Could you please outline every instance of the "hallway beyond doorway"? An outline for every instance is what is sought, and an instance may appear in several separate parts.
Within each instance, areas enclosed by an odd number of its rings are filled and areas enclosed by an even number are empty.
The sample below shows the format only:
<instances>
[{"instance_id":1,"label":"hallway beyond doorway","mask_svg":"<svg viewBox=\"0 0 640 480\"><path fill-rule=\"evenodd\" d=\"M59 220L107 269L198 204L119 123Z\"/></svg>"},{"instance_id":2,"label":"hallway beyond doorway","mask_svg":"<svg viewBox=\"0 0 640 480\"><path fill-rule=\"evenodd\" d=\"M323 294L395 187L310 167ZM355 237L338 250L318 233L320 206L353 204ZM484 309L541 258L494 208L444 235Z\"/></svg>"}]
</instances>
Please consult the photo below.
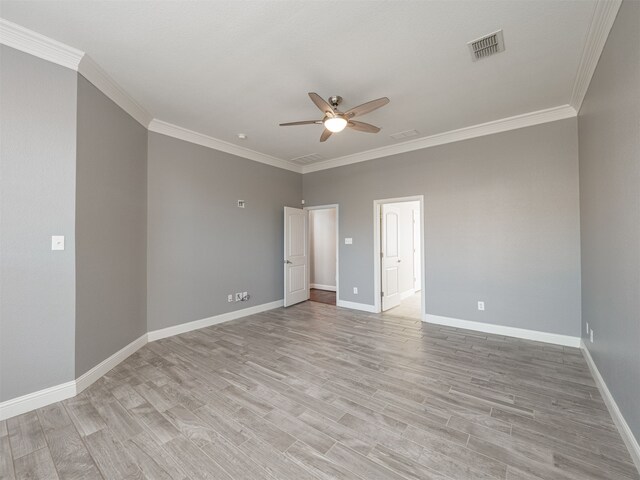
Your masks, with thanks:
<instances>
[{"instance_id":1,"label":"hallway beyond doorway","mask_svg":"<svg viewBox=\"0 0 640 480\"><path fill-rule=\"evenodd\" d=\"M402 300L400 305L382 313L383 316L399 317L410 318L418 320L422 320L421 311L421 292L419 291Z\"/></svg>"},{"instance_id":2,"label":"hallway beyond doorway","mask_svg":"<svg viewBox=\"0 0 640 480\"><path fill-rule=\"evenodd\" d=\"M310 291L310 296L309 300L312 301L326 304L336 306L336 292L334 291L323 290L319 289L311 288Z\"/></svg>"}]
</instances>

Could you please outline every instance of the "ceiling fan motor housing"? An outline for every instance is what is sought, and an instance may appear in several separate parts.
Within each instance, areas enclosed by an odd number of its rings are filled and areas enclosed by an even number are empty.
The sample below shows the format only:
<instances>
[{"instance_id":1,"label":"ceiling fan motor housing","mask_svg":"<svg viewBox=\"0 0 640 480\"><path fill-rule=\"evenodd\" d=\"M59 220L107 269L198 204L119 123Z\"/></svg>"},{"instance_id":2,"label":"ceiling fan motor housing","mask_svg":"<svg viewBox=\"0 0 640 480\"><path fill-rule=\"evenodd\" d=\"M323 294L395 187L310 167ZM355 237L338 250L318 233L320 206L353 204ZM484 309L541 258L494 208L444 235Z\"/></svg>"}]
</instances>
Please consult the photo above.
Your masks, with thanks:
<instances>
[{"instance_id":1,"label":"ceiling fan motor housing","mask_svg":"<svg viewBox=\"0 0 640 480\"><path fill-rule=\"evenodd\" d=\"M341 96L332 96L328 98L328 100L331 106L335 109L342 101L343 100Z\"/></svg>"}]
</instances>

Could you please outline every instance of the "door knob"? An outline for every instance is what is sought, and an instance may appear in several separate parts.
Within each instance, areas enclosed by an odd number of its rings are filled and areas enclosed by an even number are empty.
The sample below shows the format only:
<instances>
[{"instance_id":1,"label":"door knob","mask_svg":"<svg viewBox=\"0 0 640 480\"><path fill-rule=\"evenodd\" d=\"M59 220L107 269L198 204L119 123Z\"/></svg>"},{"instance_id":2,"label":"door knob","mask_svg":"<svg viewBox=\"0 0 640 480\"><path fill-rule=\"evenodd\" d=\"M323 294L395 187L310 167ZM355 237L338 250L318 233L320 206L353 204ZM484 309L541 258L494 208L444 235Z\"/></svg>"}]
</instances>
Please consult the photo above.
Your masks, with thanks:
<instances>
[{"instance_id":1,"label":"door knob","mask_svg":"<svg viewBox=\"0 0 640 480\"><path fill-rule=\"evenodd\" d=\"M285 260L285 264L292 264L292 262L288 260Z\"/></svg>"},{"instance_id":2,"label":"door knob","mask_svg":"<svg viewBox=\"0 0 640 480\"><path fill-rule=\"evenodd\" d=\"M398 258L397 263L401 263L401 259L399 259Z\"/></svg>"}]
</instances>

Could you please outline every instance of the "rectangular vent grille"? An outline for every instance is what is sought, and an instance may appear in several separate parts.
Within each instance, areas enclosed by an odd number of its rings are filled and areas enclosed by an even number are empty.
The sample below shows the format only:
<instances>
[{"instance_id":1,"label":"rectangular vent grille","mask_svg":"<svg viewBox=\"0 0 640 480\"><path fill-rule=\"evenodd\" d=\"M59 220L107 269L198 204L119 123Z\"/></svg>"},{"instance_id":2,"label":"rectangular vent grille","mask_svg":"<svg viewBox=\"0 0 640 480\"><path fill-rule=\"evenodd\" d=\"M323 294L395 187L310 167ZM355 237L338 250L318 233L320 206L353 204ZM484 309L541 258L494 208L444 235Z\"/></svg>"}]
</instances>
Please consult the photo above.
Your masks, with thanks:
<instances>
[{"instance_id":1,"label":"rectangular vent grille","mask_svg":"<svg viewBox=\"0 0 640 480\"><path fill-rule=\"evenodd\" d=\"M490 34L470 42L468 44L472 57L473 61L476 61L495 54L504 51L505 47L504 48L503 30L498 31Z\"/></svg>"},{"instance_id":2,"label":"rectangular vent grille","mask_svg":"<svg viewBox=\"0 0 640 480\"><path fill-rule=\"evenodd\" d=\"M294 158L290 160L291 162L296 164L299 165L307 165L318 162L323 160L322 156L316 153L312 153L314 154L310 154L299 157Z\"/></svg>"},{"instance_id":3,"label":"rectangular vent grille","mask_svg":"<svg viewBox=\"0 0 640 480\"><path fill-rule=\"evenodd\" d=\"M396 140L405 139L403 138L413 137L418 135L418 132L414 129L410 130L409 130L392 134L391 133L390 137Z\"/></svg>"}]
</instances>

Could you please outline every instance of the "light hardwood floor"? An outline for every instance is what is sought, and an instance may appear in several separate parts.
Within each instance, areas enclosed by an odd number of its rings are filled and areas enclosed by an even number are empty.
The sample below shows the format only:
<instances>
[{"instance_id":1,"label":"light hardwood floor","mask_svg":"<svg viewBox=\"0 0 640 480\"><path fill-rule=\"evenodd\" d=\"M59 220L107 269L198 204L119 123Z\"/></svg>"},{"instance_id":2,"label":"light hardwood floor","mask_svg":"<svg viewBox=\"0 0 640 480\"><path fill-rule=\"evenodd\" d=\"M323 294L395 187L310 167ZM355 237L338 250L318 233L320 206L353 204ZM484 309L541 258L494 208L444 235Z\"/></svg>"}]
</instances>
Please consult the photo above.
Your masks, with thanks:
<instances>
[{"instance_id":1,"label":"light hardwood floor","mask_svg":"<svg viewBox=\"0 0 640 480\"><path fill-rule=\"evenodd\" d=\"M415 319L362 313L310 301L287 309L279 309L150 343L77 397L0 422L0 478L125 479L386 479L506 479L513 480L550 479L639 479L638 475L608 413L579 350L425 324Z\"/></svg>"}]
</instances>

